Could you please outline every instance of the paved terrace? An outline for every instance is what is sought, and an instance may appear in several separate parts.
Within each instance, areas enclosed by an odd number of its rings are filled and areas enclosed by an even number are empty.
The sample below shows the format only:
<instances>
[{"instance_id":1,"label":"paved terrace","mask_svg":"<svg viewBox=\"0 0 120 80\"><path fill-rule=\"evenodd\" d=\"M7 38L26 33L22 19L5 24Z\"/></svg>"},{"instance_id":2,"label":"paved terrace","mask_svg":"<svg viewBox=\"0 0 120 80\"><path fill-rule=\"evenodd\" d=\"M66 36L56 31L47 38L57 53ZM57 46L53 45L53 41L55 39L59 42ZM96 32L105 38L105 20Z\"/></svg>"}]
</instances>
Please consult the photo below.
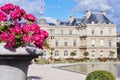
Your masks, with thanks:
<instances>
[{"instance_id":1,"label":"paved terrace","mask_svg":"<svg viewBox=\"0 0 120 80\"><path fill-rule=\"evenodd\" d=\"M37 80L85 80L86 75L73 72L68 71L55 68L52 67L55 66L59 66L70 65L74 65L72 64L53 64L43 65L33 64L29 66L28 72L28 76L33 76L31 77L40 78ZM120 80L120 78L118 79L116 80Z\"/></svg>"},{"instance_id":2,"label":"paved terrace","mask_svg":"<svg viewBox=\"0 0 120 80\"><path fill-rule=\"evenodd\" d=\"M54 65L41 65L33 64L29 66L28 72L28 76L32 76L37 78L41 78L38 80L85 80L86 75L81 74L67 71L54 68L51 67Z\"/></svg>"}]
</instances>

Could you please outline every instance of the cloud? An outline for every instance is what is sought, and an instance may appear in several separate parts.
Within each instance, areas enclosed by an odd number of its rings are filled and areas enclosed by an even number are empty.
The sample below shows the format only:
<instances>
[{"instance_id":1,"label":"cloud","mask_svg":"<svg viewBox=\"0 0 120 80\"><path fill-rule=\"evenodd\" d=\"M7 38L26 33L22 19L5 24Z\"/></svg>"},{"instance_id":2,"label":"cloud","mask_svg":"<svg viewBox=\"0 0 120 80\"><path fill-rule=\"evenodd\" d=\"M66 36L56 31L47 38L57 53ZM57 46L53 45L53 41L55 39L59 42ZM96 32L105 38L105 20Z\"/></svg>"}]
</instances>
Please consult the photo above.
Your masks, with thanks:
<instances>
[{"instance_id":1,"label":"cloud","mask_svg":"<svg viewBox=\"0 0 120 80\"><path fill-rule=\"evenodd\" d=\"M12 3L16 5L18 5L22 8L28 12L26 13L31 13L37 16L39 15L40 11L44 11L44 7L45 5L44 0L0 0L0 6L1 6L7 3ZM42 8L40 7L43 6Z\"/></svg>"},{"instance_id":2,"label":"cloud","mask_svg":"<svg viewBox=\"0 0 120 80\"><path fill-rule=\"evenodd\" d=\"M97 11L106 10L108 15L108 16L111 20L112 21L116 24L118 25L116 26L120 26L120 23L117 21L120 21L120 8L119 10L120 5L119 2L120 4L120 0L72 0L77 3L79 3L71 10L78 12L82 12L83 13L87 10ZM120 30L119 27L118 30Z\"/></svg>"},{"instance_id":3,"label":"cloud","mask_svg":"<svg viewBox=\"0 0 120 80\"><path fill-rule=\"evenodd\" d=\"M106 0L74 0L74 1L78 2L78 6L77 4L73 9L75 11L80 11L78 12L83 11L84 11L88 9L93 10L107 10L111 8L112 7L108 5Z\"/></svg>"},{"instance_id":4,"label":"cloud","mask_svg":"<svg viewBox=\"0 0 120 80\"><path fill-rule=\"evenodd\" d=\"M47 21L49 23L55 23L56 25L56 19L55 19L51 17L44 17Z\"/></svg>"}]
</instances>

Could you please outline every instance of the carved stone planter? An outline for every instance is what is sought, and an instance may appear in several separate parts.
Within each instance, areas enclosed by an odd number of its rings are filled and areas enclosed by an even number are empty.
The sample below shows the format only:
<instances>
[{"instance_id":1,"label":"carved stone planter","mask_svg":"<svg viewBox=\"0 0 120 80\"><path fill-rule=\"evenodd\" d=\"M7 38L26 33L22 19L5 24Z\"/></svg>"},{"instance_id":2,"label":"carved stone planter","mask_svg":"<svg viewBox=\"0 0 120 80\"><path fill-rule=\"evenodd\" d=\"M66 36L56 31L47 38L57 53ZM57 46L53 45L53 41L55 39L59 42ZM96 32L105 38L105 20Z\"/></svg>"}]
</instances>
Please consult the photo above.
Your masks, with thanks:
<instances>
[{"instance_id":1,"label":"carved stone planter","mask_svg":"<svg viewBox=\"0 0 120 80\"><path fill-rule=\"evenodd\" d=\"M26 80L27 78L27 73L28 67L30 63L30 62L33 58L37 58L41 53L42 55L42 51L38 54L29 53L28 49L27 51L26 48L19 48L15 50L11 50L11 51L4 48L4 46L0 44L0 80Z\"/></svg>"}]
</instances>

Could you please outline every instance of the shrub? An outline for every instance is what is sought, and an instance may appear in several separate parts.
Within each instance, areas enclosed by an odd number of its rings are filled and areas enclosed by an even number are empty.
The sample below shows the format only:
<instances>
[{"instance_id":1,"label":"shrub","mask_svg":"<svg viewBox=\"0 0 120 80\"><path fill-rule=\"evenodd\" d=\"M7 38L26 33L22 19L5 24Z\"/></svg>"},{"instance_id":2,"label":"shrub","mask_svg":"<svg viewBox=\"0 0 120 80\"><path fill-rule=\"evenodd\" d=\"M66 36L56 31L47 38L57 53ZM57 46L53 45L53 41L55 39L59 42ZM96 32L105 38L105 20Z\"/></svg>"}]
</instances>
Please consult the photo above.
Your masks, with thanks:
<instances>
[{"instance_id":1,"label":"shrub","mask_svg":"<svg viewBox=\"0 0 120 80\"><path fill-rule=\"evenodd\" d=\"M101 70L98 70L94 71L88 74L86 78L86 80L116 80L115 76L111 73L107 71Z\"/></svg>"}]
</instances>

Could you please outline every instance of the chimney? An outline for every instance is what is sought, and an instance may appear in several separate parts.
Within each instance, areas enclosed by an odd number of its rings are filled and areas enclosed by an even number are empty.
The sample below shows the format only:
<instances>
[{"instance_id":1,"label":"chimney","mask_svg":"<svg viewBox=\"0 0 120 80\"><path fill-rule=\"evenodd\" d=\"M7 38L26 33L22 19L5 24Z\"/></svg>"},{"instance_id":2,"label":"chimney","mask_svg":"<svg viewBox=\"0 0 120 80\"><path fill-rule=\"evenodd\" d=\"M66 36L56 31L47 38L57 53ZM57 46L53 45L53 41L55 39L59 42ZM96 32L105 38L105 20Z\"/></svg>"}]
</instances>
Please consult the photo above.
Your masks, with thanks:
<instances>
[{"instance_id":1,"label":"chimney","mask_svg":"<svg viewBox=\"0 0 120 80\"><path fill-rule=\"evenodd\" d=\"M71 16L70 17L70 22L71 24L74 20L75 19L73 15Z\"/></svg>"},{"instance_id":2,"label":"chimney","mask_svg":"<svg viewBox=\"0 0 120 80\"><path fill-rule=\"evenodd\" d=\"M55 21L57 22L56 25L60 25L61 20L60 22L60 20Z\"/></svg>"},{"instance_id":3,"label":"chimney","mask_svg":"<svg viewBox=\"0 0 120 80\"><path fill-rule=\"evenodd\" d=\"M104 9L103 11L102 9L101 14L106 15L106 11Z\"/></svg>"},{"instance_id":4,"label":"chimney","mask_svg":"<svg viewBox=\"0 0 120 80\"><path fill-rule=\"evenodd\" d=\"M91 16L92 12L91 10L87 10L86 13L86 19L87 19Z\"/></svg>"}]
</instances>

